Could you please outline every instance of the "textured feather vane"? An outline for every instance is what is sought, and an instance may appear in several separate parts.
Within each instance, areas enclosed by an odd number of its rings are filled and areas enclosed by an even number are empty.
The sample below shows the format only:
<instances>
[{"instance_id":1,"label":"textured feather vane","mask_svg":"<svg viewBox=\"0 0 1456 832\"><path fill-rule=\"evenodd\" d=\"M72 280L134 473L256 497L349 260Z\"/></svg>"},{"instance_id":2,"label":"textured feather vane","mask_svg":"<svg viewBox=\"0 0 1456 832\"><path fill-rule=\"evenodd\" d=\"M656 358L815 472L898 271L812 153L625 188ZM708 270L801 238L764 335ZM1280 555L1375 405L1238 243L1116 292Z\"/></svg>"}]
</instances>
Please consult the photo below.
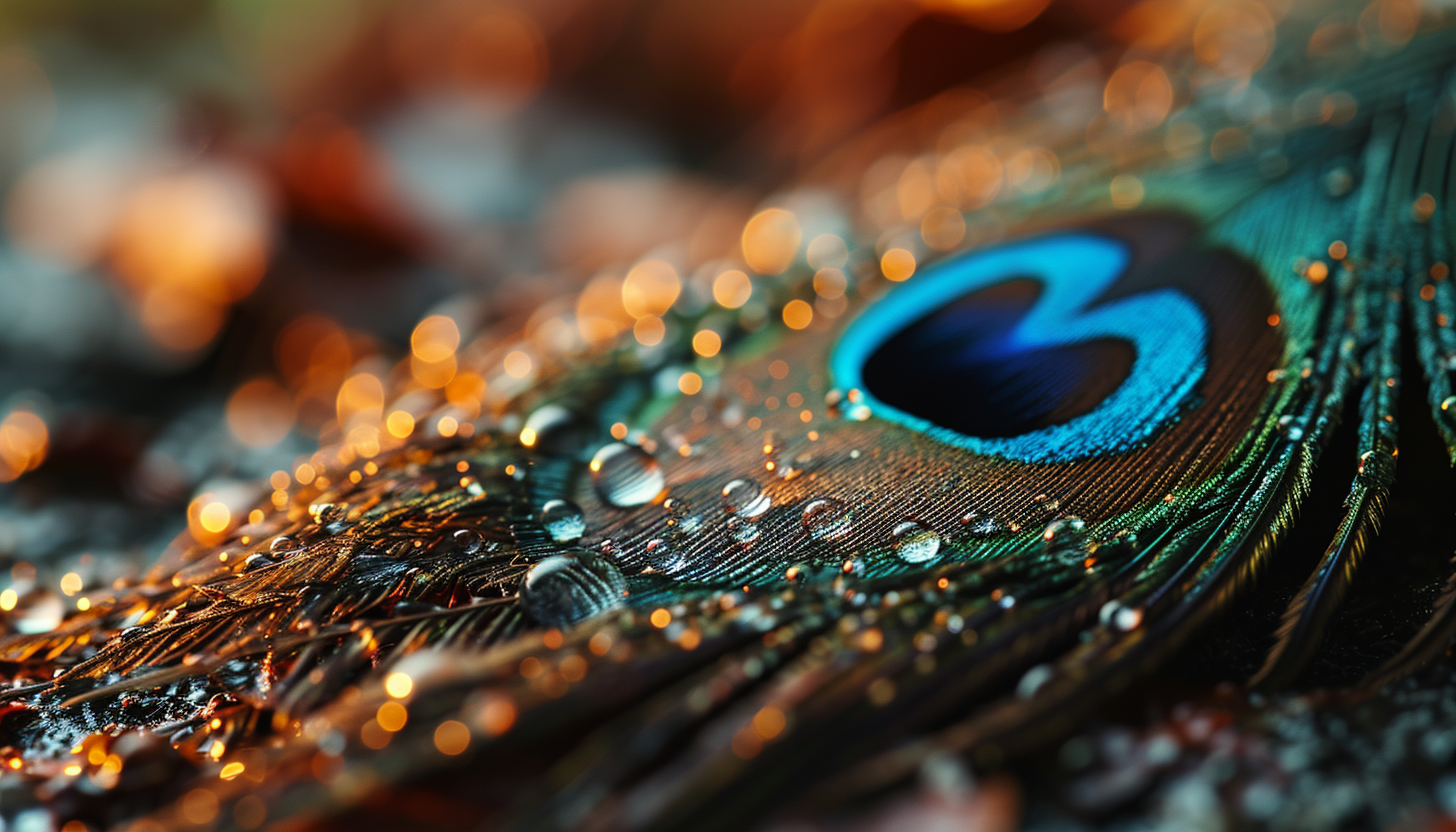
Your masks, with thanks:
<instances>
[{"instance_id":1,"label":"textured feather vane","mask_svg":"<svg viewBox=\"0 0 1456 832\"><path fill-rule=\"evenodd\" d=\"M513 829L741 828L778 812L842 810L949 758L989 771L1069 732L1089 713L1168 661L1292 551L1285 543L1326 479L1345 491L1337 522L1267 633L1248 685L1272 691L1302 685L1363 571L1370 569L1397 475L1401 385L1424 385L1439 437L1456 460L1456 298L1449 280L1456 40L1432 24L1404 47L1329 66L1306 53L1317 18L1290 13L1268 64L1252 76L1175 52L1147 70L1178 83L1179 114L1159 127L1124 123L1100 80L1084 89L1072 68L1042 96L1001 89L993 112L981 98L950 94L868 135L772 202L743 229L743 263L688 264L669 251L636 264L609 285L609 310L595 310L589 286L575 309L609 327L660 326L660 342L625 336L598 350L525 355L514 333L492 332L461 354L505 394L469 431L397 439L364 416L343 424L301 477L215 545L180 539L142 584L98 596L52 631L0 638L0 738L13 769L127 793L128 801L97 802L79 785L46 787L77 818L144 829L257 826L270 819ZM1446 650L1456 629L1456 570L1446 569L1416 603L1418 619L1357 686L1372 691Z\"/></svg>"}]
</instances>

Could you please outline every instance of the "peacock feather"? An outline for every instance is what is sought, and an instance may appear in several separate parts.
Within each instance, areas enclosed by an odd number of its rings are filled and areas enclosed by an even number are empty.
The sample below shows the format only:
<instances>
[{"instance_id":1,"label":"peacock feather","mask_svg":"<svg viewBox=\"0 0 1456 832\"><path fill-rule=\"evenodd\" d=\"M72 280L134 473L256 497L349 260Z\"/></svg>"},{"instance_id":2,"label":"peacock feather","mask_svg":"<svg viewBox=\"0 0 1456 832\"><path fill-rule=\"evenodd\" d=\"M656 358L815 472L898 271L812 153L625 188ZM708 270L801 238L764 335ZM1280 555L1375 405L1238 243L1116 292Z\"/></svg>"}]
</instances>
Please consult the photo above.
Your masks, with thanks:
<instances>
[{"instance_id":1,"label":"peacock feather","mask_svg":"<svg viewBox=\"0 0 1456 832\"><path fill-rule=\"evenodd\" d=\"M0 637L0 737L9 763L72 817L135 829L379 826L514 829L741 829L774 817L831 817L951 764L987 774L1032 758L1233 621L1260 580L1289 584L1253 638L1258 658L1238 681L1263 694L1322 684L1349 636L1340 623L1372 570L1411 573L1400 625L1343 670L1346 695L1372 695L1447 651L1456 628L1456 576L1445 556L1400 560L1377 546L1399 480L1401 424L1439 436L1418 449L1456 461L1456 292L1449 281L1456 42L1433 11L1410 42L1320 53L1312 45L1326 15L1299 6L1280 18L1268 55L1177 50L1135 62L1131 104L1079 79L1096 56L1062 67L1042 91L991 80L984 96L952 91L867 133L782 190L743 229L740 259L694 263L672 246L589 282L568 308L609 335L594 346L553 350L499 327L458 350L494 397L477 420L408 385L408 371L386 375L378 404L341 411L330 442L217 539L178 538L142 582L97 594L51 630ZM1179 105L1172 119L1142 115L1162 94ZM385 412L409 412L412 428L385 427Z\"/></svg>"}]
</instances>

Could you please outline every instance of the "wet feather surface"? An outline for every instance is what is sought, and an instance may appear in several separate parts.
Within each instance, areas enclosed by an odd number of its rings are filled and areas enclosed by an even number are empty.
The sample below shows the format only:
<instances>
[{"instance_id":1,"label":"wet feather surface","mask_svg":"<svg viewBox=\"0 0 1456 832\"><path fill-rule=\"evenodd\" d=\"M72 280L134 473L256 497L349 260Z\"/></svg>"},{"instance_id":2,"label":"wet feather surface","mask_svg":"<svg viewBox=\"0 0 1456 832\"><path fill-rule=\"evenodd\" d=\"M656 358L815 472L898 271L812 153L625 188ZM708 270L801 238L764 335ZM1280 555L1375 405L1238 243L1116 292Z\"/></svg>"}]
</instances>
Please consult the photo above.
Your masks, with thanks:
<instances>
[{"instance_id":1,"label":"wet feather surface","mask_svg":"<svg viewBox=\"0 0 1456 832\"><path fill-rule=\"evenodd\" d=\"M1247 118L1247 90L1234 82L1200 91L1183 121L1212 136L1213 156L1177 156L1172 123L1099 147L1084 123L1058 129L1047 101L1006 93L998 131L944 147L965 112L927 106L876 136L951 177L982 147L1018 142L1056 161L1056 178L957 213L969 239L939 252L915 221L871 236L873 203L825 195L865 174L850 147L754 217L743 231L742 261L689 265L650 255L615 281L614 337L591 349L527 355L516 332L490 332L459 355L500 394L475 421L434 400L397 436L383 419L408 391L396 372L368 406L343 407L331 442L208 542L184 534L140 583L98 593L54 627L0 637L0 738L9 765L78 817L139 829L395 823L394 810L425 828L737 829L784 817L832 818L941 770L995 773L1065 744L1099 714L1205 641L1254 598L1270 610L1243 653L1256 659L1239 681L1262 697L1318 684L1349 610L1375 620L1364 576L1382 563L1402 472L1398 425L1415 424L1422 452L1456 459L1456 296L1448 278L1453 124L1451 34L1434 30L1342 74L1304 64L1299 20L1255 78L1267 112ZM1456 627L1456 574L1446 552L1393 563L1424 589L1414 604L1384 598L1401 620L1354 662L1338 696L1400 702L1398 683L1446 652ZM1241 722L1252 736L1298 720L1265 714ZM104 818L92 790L133 795ZM1086 777L1071 785L1071 803L1099 804ZM1174 78L1192 59L1166 59ZM741 277L753 302L732 296Z\"/></svg>"}]
</instances>

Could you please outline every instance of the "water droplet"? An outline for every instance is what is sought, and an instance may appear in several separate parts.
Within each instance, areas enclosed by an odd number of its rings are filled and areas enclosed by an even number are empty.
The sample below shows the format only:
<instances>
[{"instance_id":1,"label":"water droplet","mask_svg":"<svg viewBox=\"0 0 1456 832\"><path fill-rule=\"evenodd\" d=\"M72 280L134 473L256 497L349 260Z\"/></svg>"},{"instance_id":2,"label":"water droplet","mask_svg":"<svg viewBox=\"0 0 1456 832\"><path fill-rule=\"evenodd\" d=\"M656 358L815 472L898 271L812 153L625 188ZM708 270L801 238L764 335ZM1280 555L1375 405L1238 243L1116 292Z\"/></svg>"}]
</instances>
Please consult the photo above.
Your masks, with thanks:
<instances>
[{"instance_id":1,"label":"water droplet","mask_svg":"<svg viewBox=\"0 0 1456 832\"><path fill-rule=\"evenodd\" d=\"M747 545L752 543L758 538L760 531L758 524L752 521L738 517L730 517L726 524L729 534L736 543Z\"/></svg>"},{"instance_id":2,"label":"water droplet","mask_svg":"<svg viewBox=\"0 0 1456 832\"><path fill-rule=\"evenodd\" d=\"M272 540L269 547L271 553L290 553L299 551L304 547L301 543L291 536L282 535Z\"/></svg>"},{"instance_id":3,"label":"water droplet","mask_svg":"<svg viewBox=\"0 0 1456 832\"><path fill-rule=\"evenodd\" d=\"M674 537L679 539L695 533L700 529L702 521L701 517L693 513L690 504L683 500L670 498L664 501L664 507L670 512L670 517L666 524L673 530Z\"/></svg>"},{"instance_id":4,"label":"water droplet","mask_svg":"<svg viewBox=\"0 0 1456 832\"><path fill-rule=\"evenodd\" d=\"M1118 601L1112 600L1103 605L1099 611L1099 622L1104 626L1111 627L1123 632L1127 632L1137 628L1142 623L1143 615L1140 609L1129 607Z\"/></svg>"},{"instance_id":5,"label":"water droplet","mask_svg":"<svg viewBox=\"0 0 1456 832\"><path fill-rule=\"evenodd\" d=\"M659 571L669 574L677 573L688 566L687 558L667 541L660 539L655 539L648 542L645 547L644 557L651 566Z\"/></svg>"},{"instance_id":6,"label":"water droplet","mask_svg":"<svg viewBox=\"0 0 1456 832\"><path fill-rule=\"evenodd\" d=\"M834 540L845 536L853 529L852 512L848 504L836 498L818 498L808 502L803 509L802 520L803 527L810 537L816 540Z\"/></svg>"},{"instance_id":7,"label":"water droplet","mask_svg":"<svg viewBox=\"0 0 1456 832\"><path fill-rule=\"evenodd\" d=\"M1363 476L1374 472L1373 462L1378 456L1375 451L1367 451L1361 454L1357 467L1357 474Z\"/></svg>"},{"instance_id":8,"label":"water droplet","mask_svg":"<svg viewBox=\"0 0 1456 832\"><path fill-rule=\"evenodd\" d=\"M1456 395L1444 398L1440 405L1440 410L1450 412L1454 408L1456 408Z\"/></svg>"},{"instance_id":9,"label":"water droplet","mask_svg":"<svg viewBox=\"0 0 1456 832\"><path fill-rule=\"evenodd\" d=\"M1021 698L1031 698L1042 688L1054 678L1054 672L1051 666L1045 664L1041 664L1028 669L1018 683L1016 690L1017 696Z\"/></svg>"},{"instance_id":10,"label":"water droplet","mask_svg":"<svg viewBox=\"0 0 1456 832\"><path fill-rule=\"evenodd\" d=\"M452 539L460 551L466 554L474 554L482 548L484 541L482 536L478 531L471 529L460 529L453 532Z\"/></svg>"},{"instance_id":11,"label":"water droplet","mask_svg":"<svg viewBox=\"0 0 1456 832\"><path fill-rule=\"evenodd\" d=\"M994 518L987 516L975 511L971 511L962 516L960 521L965 532L969 536L975 538L985 538L994 536L1004 531L1004 526Z\"/></svg>"},{"instance_id":12,"label":"water droplet","mask_svg":"<svg viewBox=\"0 0 1456 832\"><path fill-rule=\"evenodd\" d=\"M538 408L527 417L520 435L523 444L549 454L575 454L585 447L589 436L586 425L576 414L559 405L547 404Z\"/></svg>"},{"instance_id":13,"label":"water droplet","mask_svg":"<svg viewBox=\"0 0 1456 832\"><path fill-rule=\"evenodd\" d=\"M1298 423L1293 415L1289 414L1285 414L1279 418L1277 423L1279 427L1291 441L1300 441L1303 437L1303 429L1302 425Z\"/></svg>"},{"instance_id":14,"label":"water droplet","mask_svg":"<svg viewBox=\"0 0 1456 832\"><path fill-rule=\"evenodd\" d=\"M595 454L589 466L594 487L603 501L620 508L629 508L649 503L664 490L665 482L661 467L653 457L640 447L619 442L606 445Z\"/></svg>"},{"instance_id":15,"label":"water droplet","mask_svg":"<svg viewBox=\"0 0 1456 832\"><path fill-rule=\"evenodd\" d=\"M394 604L391 610L391 614L396 617L425 614L437 612L447 608L434 604L414 599L401 599Z\"/></svg>"},{"instance_id":16,"label":"water droplet","mask_svg":"<svg viewBox=\"0 0 1456 832\"><path fill-rule=\"evenodd\" d=\"M895 554L903 561L913 564L923 563L933 559L939 554L942 542L941 536L932 529L926 527L913 519L896 525L892 530Z\"/></svg>"},{"instance_id":17,"label":"water droplet","mask_svg":"<svg viewBox=\"0 0 1456 832\"><path fill-rule=\"evenodd\" d=\"M308 509L310 516L317 525L328 525L343 519L347 507L337 503L322 502L311 504Z\"/></svg>"},{"instance_id":18,"label":"water droplet","mask_svg":"<svg viewBox=\"0 0 1456 832\"><path fill-rule=\"evenodd\" d=\"M722 488L723 506L726 513L748 518L758 517L768 510L771 505L771 499L762 492L758 484L752 480L735 479Z\"/></svg>"},{"instance_id":19,"label":"water droplet","mask_svg":"<svg viewBox=\"0 0 1456 832\"><path fill-rule=\"evenodd\" d=\"M1072 516L1056 520L1047 525L1041 535L1044 547L1048 553L1073 555L1079 563L1086 550L1086 542L1085 538L1086 524L1082 519Z\"/></svg>"},{"instance_id":20,"label":"water droplet","mask_svg":"<svg viewBox=\"0 0 1456 832\"><path fill-rule=\"evenodd\" d=\"M278 562L274 558L262 553L255 553L248 556L243 563L243 571L247 572L273 565Z\"/></svg>"},{"instance_id":21,"label":"water droplet","mask_svg":"<svg viewBox=\"0 0 1456 832\"><path fill-rule=\"evenodd\" d=\"M1110 548L1115 547L1120 548L1124 548L1130 551L1137 551L1139 548L1139 536L1136 531L1128 529L1123 529L1116 533L1112 539L1107 542L1106 546Z\"/></svg>"},{"instance_id":22,"label":"water droplet","mask_svg":"<svg viewBox=\"0 0 1456 832\"><path fill-rule=\"evenodd\" d=\"M583 511L574 503L559 499L553 499L544 504L541 514L541 521L551 539L559 543L571 543L581 538L585 532L586 522Z\"/></svg>"},{"instance_id":23,"label":"water droplet","mask_svg":"<svg viewBox=\"0 0 1456 832\"><path fill-rule=\"evenodd\" d=\"M1324 185L1327 193L1332 197L1340 197L1349 193L1354 186L1354 177L1348 169L1342 166L1329 171L1324 178Z\"/></svg>"},{"instance_id":24,"label":"water droplet","mask_svg":"<svg viewBox=\"0 0 1456 832\"><path fill-rule=\"evenodd\" d=\"M606 559L584 550L575 550L568 554L551 556L534 565L527 573L520 594L523 609L541 625L563 627L622 606L627 584L620 571Z\"/></svg>"}]
</instances>

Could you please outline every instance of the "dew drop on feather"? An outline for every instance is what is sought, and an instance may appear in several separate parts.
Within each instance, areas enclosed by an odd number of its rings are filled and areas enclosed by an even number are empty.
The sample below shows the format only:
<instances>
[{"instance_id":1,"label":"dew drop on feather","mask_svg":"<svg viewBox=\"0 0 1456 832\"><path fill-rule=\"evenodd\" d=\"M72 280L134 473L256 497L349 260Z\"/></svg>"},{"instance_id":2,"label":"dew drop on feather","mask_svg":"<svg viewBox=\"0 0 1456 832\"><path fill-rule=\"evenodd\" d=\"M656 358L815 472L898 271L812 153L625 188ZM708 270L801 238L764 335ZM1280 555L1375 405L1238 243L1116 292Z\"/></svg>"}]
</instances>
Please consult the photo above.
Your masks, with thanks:
<instances>
[{"instance_id":1,"label":"dew drop on feather","mask_svg":"<svg viewBox=\"0 0 1456 832\"><path fill-rule=\"evenodd\" d=\"M606 559L584 550L575 550L567 554L551 556L535 564L527 573L520 595L523 608L537 622L546 626L567 626L623 605L626 583L622 573Z\"/></svg>"},{"instance_id":2,"label":"dew drop on feather","mask_svg":"<svg viewBox=\"0 0 1456 832\"><path fill-rule=\"evenodd\" d=\"M665 482L661 467L653 456L638 446L618 442L606 445L595 454L589 466L593 485L598 495L604 502L619 508L630 508L650 503L664 490Z\"/></svg>"},{"instance_id":3,"label":"dew drop on feather","mask_svg":"<svg viewBox=\"0 0 1456 832\"><path fill-rule=\"evenodd\" d=\"M544 504L541 514L541 521L549 536L557 543L572 543L580 539L586 531L586 520L582 509L572 502L560 499L553 499Z\"/></svg>"}]
</instances>

